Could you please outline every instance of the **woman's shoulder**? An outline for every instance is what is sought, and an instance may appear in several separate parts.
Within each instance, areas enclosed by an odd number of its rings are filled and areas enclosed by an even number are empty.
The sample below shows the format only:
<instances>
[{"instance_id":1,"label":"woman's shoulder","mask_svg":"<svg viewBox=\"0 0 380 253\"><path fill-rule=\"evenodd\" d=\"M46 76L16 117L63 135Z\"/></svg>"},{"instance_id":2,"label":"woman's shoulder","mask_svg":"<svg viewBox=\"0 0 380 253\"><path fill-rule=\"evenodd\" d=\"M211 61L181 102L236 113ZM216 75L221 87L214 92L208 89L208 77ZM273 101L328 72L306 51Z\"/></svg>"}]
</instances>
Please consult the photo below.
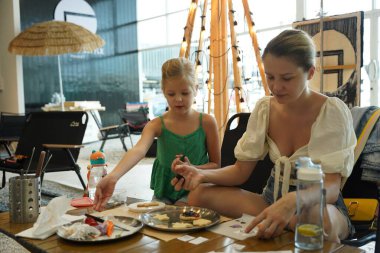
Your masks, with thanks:
<instances>
[{"instance_id":1,"label":"woman's shoulder","mask_svg":"<svg viewBox=\"0 0 380 253\"><path fill-rule=\"evenodd\" d=\"M327 97L325 109L333 113L342 114L350 114L350 111L346 103L340 99L336 97Z\"/></svg>"},{"instance_id":2,"label":"woman's shoulder","mask_svg":"<svg viewBox=\"0 0 380 253\"><path fill-rule=\"evenodd\" d=\"M352 118L351 113L347 105L340 99L336 97L327 97L327 98L321 110L320 115L320 120L318 121L326 121L330 123L328 124L347 124L347 122L352 122Z\"/></svg>"},{"instance_id":3,"label":"woman's shoulder","mask_svg":"<svg viewBox=\"0 0 380 253\"><path fill-rule=\"evenodd\" d=\"M259 115L266 114L264 115L269 114L270 104L271 98L273 97L269 96L265 96L261 98L260 98L256 103L252 113L253 113L254 115L259 114Z\"/></svg>"}]
</instances>

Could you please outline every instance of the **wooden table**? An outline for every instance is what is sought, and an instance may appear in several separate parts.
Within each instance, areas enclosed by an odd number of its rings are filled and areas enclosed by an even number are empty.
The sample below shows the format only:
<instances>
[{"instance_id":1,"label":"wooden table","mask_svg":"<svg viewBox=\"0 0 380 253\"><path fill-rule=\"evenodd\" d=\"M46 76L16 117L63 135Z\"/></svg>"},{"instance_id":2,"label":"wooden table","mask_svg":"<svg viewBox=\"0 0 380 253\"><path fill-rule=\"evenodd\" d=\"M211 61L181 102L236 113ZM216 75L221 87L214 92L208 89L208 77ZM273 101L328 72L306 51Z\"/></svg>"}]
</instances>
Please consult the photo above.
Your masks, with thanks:
<instances>
[{"instance_id":1,"label":"wooden table","mask_svg":"<svg viewBox=\"0 0 380 253\"><path fill-rule=\"evenodd\" d=\"M76 243L63 240L56 235L51 236L45 240L38 240L16 237L14 235L33 226L33 223L21 224L10 223L9 218L9 212L0 213L0 231L6 234L19 242L19 243L32 252L50 252L61 253L74 252L108 252L106 253L121 252L135 253L144 252L162 252L169 253L173 252L177 253L182 252L208 252L212 251L221 252L234 252L234 243L246 245L243 251L264 251L287 250L292 250L292 252L302 252L294 248L294 233L288 232L274 239L268 240L262 240L253 238L249 238L243 241L235 240L219 234L204 230L191 233L191 236L197 237L202 236L209 240L198 245L194 245L188 242L184 242L177 239L174 239L167 242L139 233L133 235L124 239L111 241L104 243L95 243L91 244L83 243ZM364 252L364 251L354 247L325 241L323 250L313 252L332 252L349 253ZM73 212L77 214L82 214L92 210L84 209L78 209Z\"/></svg>"}]
</instances>

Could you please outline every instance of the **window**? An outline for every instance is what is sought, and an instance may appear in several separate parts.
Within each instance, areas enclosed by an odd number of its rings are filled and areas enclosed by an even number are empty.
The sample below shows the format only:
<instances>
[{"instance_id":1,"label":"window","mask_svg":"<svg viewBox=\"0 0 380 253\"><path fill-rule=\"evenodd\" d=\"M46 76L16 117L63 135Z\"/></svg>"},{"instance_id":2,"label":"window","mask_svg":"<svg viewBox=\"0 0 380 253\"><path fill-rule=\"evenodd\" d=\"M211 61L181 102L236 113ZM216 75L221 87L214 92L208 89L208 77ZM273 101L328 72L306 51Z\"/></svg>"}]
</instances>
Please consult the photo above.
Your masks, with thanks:
<instances>
[{"instance_id":1,"label":"window","mask_svg":"<svg viewBox=\"0 0 380 253\"><path fill-rule=\"evenodd\" d=\"M343 1L329 0L323 0L323 7L324 15L327 16L342 14L360 11L367 11L371 10L372 0L347 0ZM319 18L319 14L321 7L321 0L305 0L307 6L306 11L306 19L310 19Z\"/></svg>"}]
</instances>

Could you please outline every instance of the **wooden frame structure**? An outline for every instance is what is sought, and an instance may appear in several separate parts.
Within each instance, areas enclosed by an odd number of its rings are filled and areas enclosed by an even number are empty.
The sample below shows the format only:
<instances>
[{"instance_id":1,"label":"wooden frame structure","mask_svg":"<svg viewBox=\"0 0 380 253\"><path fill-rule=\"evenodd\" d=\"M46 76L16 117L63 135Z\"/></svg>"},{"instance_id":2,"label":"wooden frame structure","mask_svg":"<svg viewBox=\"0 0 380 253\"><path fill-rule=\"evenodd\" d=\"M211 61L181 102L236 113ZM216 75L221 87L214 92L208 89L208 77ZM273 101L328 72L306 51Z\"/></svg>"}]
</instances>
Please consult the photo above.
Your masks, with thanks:
<instances>
[{"instance_id":1,"label":"wooden frame structure","mask_svg":"<svg viewBox=\"0 0 380 253\"><path fill-rule=\"evenodd\" d=\"M209 1L211 1L210 43L209 74L206 84L208 85L208 113L211 112L212 93L214 96L214 114L217 121L220 139L222 140L228 118L229 109L228 96L228 56L226 52L228 51L228 37L229 37L231 46L234 81L233 89L235 93L236 109L237 113L241 112L241 70L239 66L241 59L236 38L233 4L231 0L203 0L203 6L201 28L195 62L196 66L200 65L199 52L201 52L203 47L207 9ZM259 70L265 92L265 95L269 95L269 91L265 75L254 24L247 0L242 0L244 11L244 15L247 23ZM199 0L191 0L190 6L179 56L188 58L190 54L190 47L194 21ZM227 26L229 22L230 36L228 35Z\"/></svg>"}]
</instances>

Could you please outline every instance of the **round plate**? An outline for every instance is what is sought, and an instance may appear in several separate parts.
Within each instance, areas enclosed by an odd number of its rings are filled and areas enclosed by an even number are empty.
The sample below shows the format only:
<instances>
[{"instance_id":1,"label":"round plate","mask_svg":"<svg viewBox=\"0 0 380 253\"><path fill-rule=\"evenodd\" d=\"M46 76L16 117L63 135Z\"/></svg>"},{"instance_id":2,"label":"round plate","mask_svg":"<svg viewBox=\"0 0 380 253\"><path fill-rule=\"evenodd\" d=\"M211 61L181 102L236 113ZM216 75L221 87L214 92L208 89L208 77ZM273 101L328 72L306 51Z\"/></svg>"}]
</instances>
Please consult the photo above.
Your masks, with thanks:
<instances>
[{"instance_id":1,"label":"round plate","mask_svg":"<svg viewBox=\"0 0 380 253\"><path fill-rule=\"evenodd\" d=\"M158 210L165 208L165 203L154 201L153 202L157 202L158 204L157 206L141 207L136 206L139 204L148 203L152 202L153 201L146 201L144 202L139 202L128 205L129 210L133 212L142 213Z\"/></svg>"},{"instance_id":2,"label":"round plate","mask_svg":"<svg viewBox=\"0 0 380 253\"><path fill-rule=\"evenodd\" d=\"M114 220L124 224L129 226L127 227L134 227L130 231L126 231L119 228L115 226L114 231L110 237L106 236L108 235L103 235L95 238L83 239L75 239L65 235L64 230L65 232L64 227L67 227L75 223L84 223L84 221L78 221L67 224L62 226L58 228L57 235L61 238L69 241L78 242L88 243L99 242L104 242L109 241L116 240L130 236L138 232L143 226L142 222L137 219L131 218L133 217L117 216L106 216L104 217L100 217L106 220Z\"/></svg>"},{"instance_id":3,"label":"round plate","mask_svg":"<svg viewBox=\"0 0 380 253\"><path fill-rule=\"evenodd\" d=\"M140 215L140 220L146 225L152 228L159 230L173 232L183 232L199 230L213 226L220 222L220 215L214 211L206 208L202 208L190 206L177 207L173 206L168 206L163 210L153 211L146 213ZM211 223L207 225L203 226L195 226L188 228L173 228L173 224L177 222L188 223L192 224L192 221L185 221L180 219L181 214L188 211L192 211L198 213L202 219L206 219L211 221ZM165 214L169 217L169 221L161 221L153 217L158 214L162 215Z\"/></svg>"}]
</instances>

